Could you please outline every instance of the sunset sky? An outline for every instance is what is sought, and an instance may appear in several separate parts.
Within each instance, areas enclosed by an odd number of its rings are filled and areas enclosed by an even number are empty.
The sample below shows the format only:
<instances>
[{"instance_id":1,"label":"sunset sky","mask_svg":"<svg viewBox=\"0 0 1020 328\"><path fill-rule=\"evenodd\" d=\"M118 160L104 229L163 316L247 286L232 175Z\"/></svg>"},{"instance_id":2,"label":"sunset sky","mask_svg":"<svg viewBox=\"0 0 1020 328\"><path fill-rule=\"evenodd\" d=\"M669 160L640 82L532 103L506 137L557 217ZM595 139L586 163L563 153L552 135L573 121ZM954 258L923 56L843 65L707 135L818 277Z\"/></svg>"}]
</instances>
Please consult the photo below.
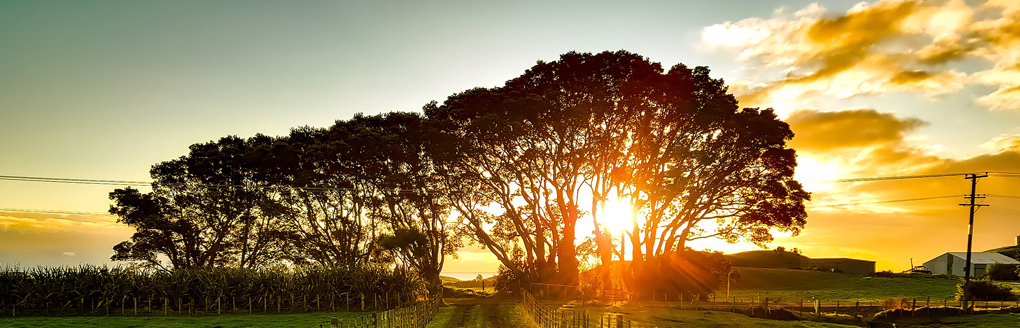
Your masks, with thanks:
<instances>
[{"instance_id":1,"label":"sunset sky","mask_svg":"<svg viewBox=\"0 0 1020 328\"><path fill-rule=\"evenodd\" d=\"M878 269L905 270L943 253L966 250L967 208L958 205L971 186L962 176L853 183L831 181L846 178L978 172L1020 172L1020 2L1013 0L963 1L576 1L298 1L6 1L0 2L0 175L146 181L150 165L186 154L189 145L225 136L282 135L297 126L324 127L359 112L418 111L424 104L473 87L493 87L519 75L540 60L551 61L567 51L628 50L668 67L678 63L711 68L713 76L725 79L743 107L774 107L797 133L791 144L799 154L798 178L813 192L806 229L798 236L781 236L771 246L799 247L809 257L853 257L878 261ZM109 264L113 245L128 238L133 231L104 214L111 204L106 195L116 187L0 180L0 265ZM1020 232L1020 177L993 176L980 180L977 192L989 194L975 220L975 250L1014 244ZM487 252L469 247L447 264L446 271L495 271L497 263ZM707 243L698 246L727 251L754 250L754 246ZM83 212L63 215L15 210ZM886 202L918 198L936 198L922 201Z\"/></svg>"}]
</instances>

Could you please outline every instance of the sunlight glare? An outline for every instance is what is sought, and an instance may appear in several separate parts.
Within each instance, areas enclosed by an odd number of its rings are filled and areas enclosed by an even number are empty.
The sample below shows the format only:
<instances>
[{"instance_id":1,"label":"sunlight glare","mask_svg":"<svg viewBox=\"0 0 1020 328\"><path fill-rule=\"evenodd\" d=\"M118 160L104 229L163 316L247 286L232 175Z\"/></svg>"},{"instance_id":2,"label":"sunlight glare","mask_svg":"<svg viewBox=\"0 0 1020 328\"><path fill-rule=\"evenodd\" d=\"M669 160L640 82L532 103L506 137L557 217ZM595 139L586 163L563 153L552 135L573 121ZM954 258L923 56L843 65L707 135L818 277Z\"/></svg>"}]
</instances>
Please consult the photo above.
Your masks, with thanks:
<instances>
[{"instance_id":1,"label":"sunlight glare","mask_svg":"<svg viewBox=\"0 0 1020 328\"><path fill-rule=\"evenodd\" d=\"M614 236L618 236L623 231L628 231L632 229L633 223L632 218L633 212L629 203L624 200L614 197L612 197L606 201L601 214L599 216L599 223L608 229Z\"/></svg>"},{"instance_id":2,"label":"sunlight glare","mask_svg":"<svg viewBox=\"0 0 1020 328\"><path fill-rule=\"evenodd\" d=\"M810 156L799 155L797 159L798 164L795 171L794 178L801 183L806 191L819 191L829 189L833 187L833 183L827 180L833 180L838 178L838 165L834 162L823 163Z\"/></svg>"}]
</instances>

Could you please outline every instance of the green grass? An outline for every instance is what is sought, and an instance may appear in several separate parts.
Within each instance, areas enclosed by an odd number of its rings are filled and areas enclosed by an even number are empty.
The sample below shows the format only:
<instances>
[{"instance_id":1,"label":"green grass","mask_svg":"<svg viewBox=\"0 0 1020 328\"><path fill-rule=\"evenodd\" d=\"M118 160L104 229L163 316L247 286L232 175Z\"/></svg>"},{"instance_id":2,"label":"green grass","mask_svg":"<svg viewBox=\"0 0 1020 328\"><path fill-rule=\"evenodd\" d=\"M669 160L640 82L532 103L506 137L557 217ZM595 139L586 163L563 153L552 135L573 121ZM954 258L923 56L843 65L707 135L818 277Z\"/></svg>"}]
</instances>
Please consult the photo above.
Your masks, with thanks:
<instances>
[{"instance_id":1,"label":"green grass","mask_svg":"<svg viewBox=\"0 0 1020 328\"><path fill-rule=\"evenodd\" d=\"M506 304L488 303L471 305L448 306L440 308L434 319L427 327L432 328L477 327L508 328L532 328L536 326L527 316L519 304L513 303Z\"/></svg>"},{"instance_id":2,"label":"green grass","mask_svg":"<svg viewBox=\"0 0 1020 328\"><path fill-rule=\"evenodd\" d=\"M742 314L714 311L679 310L671 308L632 306L625 306L621 308L614 308L613 312L624 314L626 318L642 323L663 327L687 326L692 327L773 327L777 328L784 327L809 328L845 328L854 326L808 321L786 321L752 318ZM610 310L607 308L585 308L590 312L594 313Z\"/></svg>"},{"instance_id":3,"label":"green grass","mask_svg":"<svg viewBox=\"0 0 1020 328\"><path fill-rule=\"evenodd\" d=\"M204 316L186 317L105 316L87 317L6 317L0 318L0 327L23 327L27 328L46 327L220 327L224 328L239 327L317 327L321 324L328 327L331 317L343 318L352 318L365 315L370 315L370 312L320 312L318 313L294 314L243 315Z\"/></svg>"},{"instance_id":4,"label":"green grass","mask_svg":"<svg viewBox=\"0 0 1020 328\"><path fill-rule=\"evenodd\" d=\"M920 299L929 297L933 300L951 299L955 298L956 286L961 282L958 278L924 275L918 275L910 277L879 277L807 270L755 268L736 268L741 274L741 281L731 284L730 296L745 300L757 297L776 299L786 302L796 302L801 299L809 300L813 297L826 302L837 301L880 301L887 297L903 296ZM725 297L726 292L724 285L717 293L717 297Z\"/></svg>"},{"instance_id":5,"label":"green grass","mask_svg":"<svg viewBox=\"0 0 1020 328\"><path fill-rule=\"evenodd\" d=\"M943 326L952 327L1015 327L1020 326L1020 313L1011 313L1009 314L987 314L963 316L937 317L927 317L903 318L895 321L898 326L903 327L915 326L926 327L939 327Z\"/></svg>"}]
</instances>

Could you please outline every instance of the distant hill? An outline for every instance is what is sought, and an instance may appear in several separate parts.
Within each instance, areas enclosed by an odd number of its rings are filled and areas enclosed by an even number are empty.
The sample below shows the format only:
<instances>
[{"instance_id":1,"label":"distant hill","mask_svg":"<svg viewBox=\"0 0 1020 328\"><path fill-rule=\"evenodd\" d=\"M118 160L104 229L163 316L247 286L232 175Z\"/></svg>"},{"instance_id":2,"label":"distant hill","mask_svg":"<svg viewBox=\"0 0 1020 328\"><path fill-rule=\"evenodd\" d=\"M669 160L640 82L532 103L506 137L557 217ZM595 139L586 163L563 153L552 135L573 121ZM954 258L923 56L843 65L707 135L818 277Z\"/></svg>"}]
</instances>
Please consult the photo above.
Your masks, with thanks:
<instances>
[{"instance_id":1,"label":"distant hill","mask_svg":"<svg viewBox=\"0 0 1020 328\"><path fill-rule=\"evenodd\" d=\"M476 280L460 280L456 278L450 277L443 277L443 285L452 287L463 288L481 288L483 285L482 281ZM483 279L484 281L484 286L487 288L492 288L495 284L496 276ZM446 278L452 279L456 281L450 281L448 282Z\"/></svg>"},{"instance_id":2,"label":"distant hill","mask_svg":"<svg viewBox=\"0 0 1020 328\"><path fill-rule=\"evenodd\" d=\"M1017 259L1020 258L1020 246L1004 246L1006 247L1001 247L993 249L987 250L984 252L996 252L1011 258Z\"/></svg>"},{"instance_id":3,"label":"distant hill","mask_svg":"<svg viewBox=\"0 0 1020 328\"><path fill-rule=\"evenodd\" d=\"M453 277L446 276L440 275L441 284L445 285L450 284L451 284L462 281L460 279Z\"/></svg>"},{"instance_id":4,"label":"distant hill","mask_svg":"<svg viewBox=\"0 0 1020 328\"><path fill-rule=\"evenodd\" d=\"M732 266L739 267L777 268L800 268L802 260L808 257L792 252L778 252L771 250L755 250L732 254L724 255Z\"/></svg>"}]
</instances>

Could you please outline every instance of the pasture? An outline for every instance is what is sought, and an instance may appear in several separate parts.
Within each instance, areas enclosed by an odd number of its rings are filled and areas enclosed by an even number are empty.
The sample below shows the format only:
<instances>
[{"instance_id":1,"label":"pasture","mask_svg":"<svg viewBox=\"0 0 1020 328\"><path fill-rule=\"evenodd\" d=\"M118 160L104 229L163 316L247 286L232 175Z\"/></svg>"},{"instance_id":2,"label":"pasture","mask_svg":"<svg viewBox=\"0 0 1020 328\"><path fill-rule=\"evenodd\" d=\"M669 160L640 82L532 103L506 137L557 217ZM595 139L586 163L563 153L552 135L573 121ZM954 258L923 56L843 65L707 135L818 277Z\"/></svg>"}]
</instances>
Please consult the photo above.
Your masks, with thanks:
<instances>
[{"instance_id":1,"label":"pasture","mask_svg":"<svg viewBox=\"0 0 1020 328\"><path fill-rule=\"evenodd\" d=\"M924 299L930 297L933 301L946 299L953 300L958 284L963 281L958 278L945 276L919 275L888 277L881 277L806 270L759 268L742 268L736 268L741 274L741 280L730 285L730 297L743 301L768 298L785 302L797 302L801 299L808 300L813 298L828 302L840 301L845 302L855 302L880 301L888 297L906 297ZM726 291L724 286L716 295L719 300L725 298Z\"/></svg>"}]
</instances>

